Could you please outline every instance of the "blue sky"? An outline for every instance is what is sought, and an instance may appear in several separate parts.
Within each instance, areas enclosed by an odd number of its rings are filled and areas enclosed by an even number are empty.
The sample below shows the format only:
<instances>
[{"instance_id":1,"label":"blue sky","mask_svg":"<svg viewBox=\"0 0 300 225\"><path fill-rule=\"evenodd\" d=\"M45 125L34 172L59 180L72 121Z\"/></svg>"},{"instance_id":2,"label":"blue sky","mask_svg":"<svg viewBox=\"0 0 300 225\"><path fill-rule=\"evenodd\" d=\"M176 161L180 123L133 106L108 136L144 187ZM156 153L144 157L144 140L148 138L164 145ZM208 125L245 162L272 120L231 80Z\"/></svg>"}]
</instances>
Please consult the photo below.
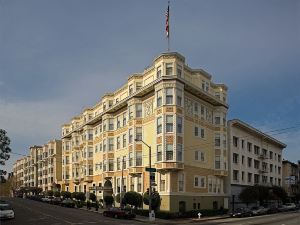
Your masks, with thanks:
<instances>
[{"instance_id":1,"label":"blue sky","mask_svg":"<svg viewBox=\"0 0 300 225\"><path fill-rule=\"evenodd\" d=\"M114 90L124 84L131 73L139 72L152 63L153 58L168 48L165 36L165 11L167 7L167 1L157 0L145 0L109 1L91 0L87 1L77 0L0 0L0 128L6 129L12 141L11 146L14 152L27 154L29 145L44 144L50 139L60 137L61 125L80 113L84 107L95 105L104 93ZM293 161L300 159L300 95L298 89L300 85L300 0L252 0L228 0L224 1L206 0L172 0L170 14L171 50L179 52L186 57L186 61L190 67L204 69L213 75L213 80L218 83L225 83L229 88L229 119L238 118L264 131L297 126L295 128L274 136L288 145L283 157ZM8 170L19 155L13 155L7 163Z\"/></svg>"}]
</instances>

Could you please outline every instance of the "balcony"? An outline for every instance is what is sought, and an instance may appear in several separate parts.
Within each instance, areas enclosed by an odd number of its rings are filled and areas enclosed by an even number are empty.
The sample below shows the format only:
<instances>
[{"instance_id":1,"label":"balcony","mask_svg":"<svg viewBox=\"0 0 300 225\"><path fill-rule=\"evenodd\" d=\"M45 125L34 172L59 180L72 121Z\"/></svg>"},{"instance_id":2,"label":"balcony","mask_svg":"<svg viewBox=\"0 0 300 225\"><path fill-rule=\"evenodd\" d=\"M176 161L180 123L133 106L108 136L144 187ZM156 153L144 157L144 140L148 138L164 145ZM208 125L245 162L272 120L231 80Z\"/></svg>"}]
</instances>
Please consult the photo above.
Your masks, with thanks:
<instances>
[{"instance_id":1,"label":"balcony","mask_svg":"<svg viewBox=\"0 0 300 225\"><path fill-rule=\"evenodd\" d=\"M184 164L179 162L163 162L159 163L156 163L156 167L157 171L162 173L167 172L171 172L181 170L185 169L184 168Z\"/></svg>"},{"instance_id":2,"label":"balcony","mask_svg":"<svg viewBox=\"0 0 300 225\"><path fill-rule=\"evenodd\" d=\"M93 176L91 175L87 175L85 176L84 177L84 181L90 183L93 181Z\"/></svg>"},{"instance_id":3,"label":"balcony","mask_svg":"<svg viewBox=\"0 0 300 225\"><path fill-rule=\"evenodd\" d=\"M257 157L262 160L263 160L267 159L267 155L263 154L261 154Z\"/></svg>"},{"instance_id":4,"label":"balcony","mask_svg":"<svg viewBox=\"0 0 300 225\"><path fill-rule=\"evenodd\" d=\"M214 174L215 176L219 176L223 177L224 176L228 176L228 171L222 170L214 170Z\"/></svg>"},{"instance_id":5,"label":"balcony","mask_svg":"<svg viewBox=\"0 0 300 225\"><path fill-rule=\"evenodd\" d=\"M131 167L127 170L129 171L129 175L133 176L134 177L140 176L143 171L143 167Z\"/></svg>"}]
</instances>

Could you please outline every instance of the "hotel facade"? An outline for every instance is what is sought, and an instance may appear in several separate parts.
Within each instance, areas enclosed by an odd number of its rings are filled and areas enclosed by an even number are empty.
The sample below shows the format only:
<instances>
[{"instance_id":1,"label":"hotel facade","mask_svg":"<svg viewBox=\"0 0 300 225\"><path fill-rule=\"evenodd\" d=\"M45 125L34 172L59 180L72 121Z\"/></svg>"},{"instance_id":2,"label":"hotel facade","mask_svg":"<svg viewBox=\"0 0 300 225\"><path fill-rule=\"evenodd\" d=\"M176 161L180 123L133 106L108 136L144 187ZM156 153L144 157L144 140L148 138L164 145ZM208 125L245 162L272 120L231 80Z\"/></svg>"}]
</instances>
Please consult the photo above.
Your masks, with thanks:
<instances>
[{"instance_id":1,"label":"hotel facade","mask_svg":"<svg viewBox=\"0 0 300 225\"><path fill-rule=\"evenodd\" d=\"M69 123L62 125L62 190L71 191L94 192L99 199L107 195L113 195L130 190L145 193L149 187L149 179L150 173L145 170L149 165L149 152L151 149L151 167L156 169L154 175L153 186L159 193L162 199L161 210L176 211L197 209L228 208L228 193L226 193L225 180L228 174L227 123L226 119L228 107L227 102L227 87L223 84L212 83L211 75L201 69L192 69L187 65L183 56L177 53L163 53L154 59L153 63L141 73L131 75L126 84L112 93L105 94L97 104L71 119Z\"/></svg>"}]
</instances>

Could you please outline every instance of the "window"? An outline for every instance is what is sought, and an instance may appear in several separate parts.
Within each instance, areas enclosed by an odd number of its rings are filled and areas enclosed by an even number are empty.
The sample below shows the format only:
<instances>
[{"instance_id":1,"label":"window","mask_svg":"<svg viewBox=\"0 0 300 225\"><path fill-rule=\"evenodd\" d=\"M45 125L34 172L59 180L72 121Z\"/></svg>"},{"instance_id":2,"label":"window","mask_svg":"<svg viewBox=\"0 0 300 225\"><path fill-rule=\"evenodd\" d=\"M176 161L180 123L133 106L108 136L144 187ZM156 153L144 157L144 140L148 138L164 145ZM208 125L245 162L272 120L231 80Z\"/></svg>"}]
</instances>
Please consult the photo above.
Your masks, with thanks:
<instances>
[{"instance_id":1,"label":"window","mask_svg":"<svg viewBox=\"0 0 300 225\"><path fill-rule=\"evenodd\" d=\"M123 126L126 126L126 113L123 113Z\"/></svg>"},{"instance_id":2,"label":"window","mask_svg":"<svg viewBox=\"0 0 300 225\"><path fill-rule=\"evenodd\" d=\"M273 152L271 150L269 153L269 157L272 161L273 157Z\"/></svg>"},{"instance_id":3,"label":"window","mask_svg":"<svg viewBox=\"0 0 300 225\"><path fill-rule=\"evenodd\" d=\"M142 127L137 127L136 130L136 140L137 140L141 141L142 139Z\"/></svg>"},{"instance_id":4,"label":"window","mask_svg":"<svg viewBox=\"0 0 300 225\"><path fill-rule=\"evenodd\" d=\"M196 102L194 102L194 114L198 115L198 103Z\"/></svg>"},{"instance_id":5,"label":"window","mask_svg":"<svg viewBox=\"0 0 300 225\"><path fill-rule=\"evenodd\" d=\"M177 96L177 101L176 99L177 103L176 101L177 106L182 106L182 91L178 89L176 90Z\"/></svg>"},{"instance_id":6,"label":"window","mask_svg":"<svg viewBox=\"0 0 300 225\"><path fill-rule=\"evenodd\" d=\"M255 169L259 169L259 164L261 163L257 160L254 160L254 167Z\"/></svg>"},{"instance_id":7,"label":"window","mask_svg":"<svg viewBox=\"0 0 300 225\"><path fill-rule=\"evenodd\" d=\"M162 161L162 145L157 145L157 161Z\"/></svg>"},{"instance_id":8,"label":"window","mask_svg":"<svg viewBox=\"0 0 300 225\"><path fill-rule=\"evenodd\" d=\"M199 135L199 127L196 127L195 125L194 130L194 134L197 138Z\"/></svg>"},{"instance_id":9,"label":"window","mask_svg":"<svg viewBox=\"0 0 300 225\"><path fill-rule=\"evenodd\" d=\"M123 134L123 148L125 148L127 143L126 142L126 134Z\"/></svg>"},{"instance_id":10,"label":"window","mask_svg":"<svg viewBox=\"0 0 300 225\"><path fill-rule=\"evenodd\" d=\"M128 107L129 116L129 120L133 118L133 105L132 105Z\"/></svg>"},{"instance_id":11,"label":"window","mask_svg":"<svg viewBox=\"0 0 300 225\"><path fill-rule=\"evenodd\" d=\"M280 176L281 172L281 167L278 166L278 173Z\"/></svg>"},{"instance_id":12,"label":"window","mask_svg":"<svg viewBox=\"0 0 300 225\"><path fill-rule=\"evenodd\" d=\"M221 121L220 123L221 119L220 116L215 116L215 123L216 125L220 125Z\"/></svg>"},{"instance_id":13,"label":"window","mask_svg":"<svg viewBox=\"0 0 300 225\"><path fill-rule=\"evenodd\" d=\"M117 116L117 128L120 128L121 125L120 116Z\"/></svg>"},{"instance_id":14,"label":"window","mask_svg":"<svg viewBox=\"0 0 300 225\"><path fill-rule=\"evenodd\" d=\"M238 181L238 175L239 171L237 170L233 170L233 181L239 182Z\"/></svg>"},{"instance_id":15,"label":"window","mask_svg":"<svg viewBox=\"0 0 300 225\"><path fill-rule=\"evenodd\" d=\"M109 171L113 171L114 169L114 160L113 159L109 159L109 163L108 168Z\"/></svg>"},{"instance_id":16,"label":"window","mask_svg":"<svg viewBox=\"0 0 300 225\"><path fill-rule=\"evenodd\" d=\"M252 173L248 173L248 182L251 183L252 181Z\"/></svg>"},{"instance_id":17,"label":"window","mask_svg":"<svg viewBox=\"0 0 300 225\"><path fill-rule=\"evenodd\" d=\"M133 140L133 130L131 127L129 130L129 144L131 144Z\"/></svg>"},{"instance_id":18,"label":"window","mask_svg":"<svg viewBox=\"0 0 300 225\"><path fill-rule=\"evenodd\" d=\"M221 134L217 133L215 135L215 145L216 147L220 147L221 145L220 135Z\"/></svg>"},{"instance_id":19,"label":"window","mask_svg":"<svg viewBox=\"0 0 300 225\"><path fill-rule=\"evenodd\" d=\"M117 149L120 149L120 137L121 136L117 137Z\"/></svg>"},{"instance_id":20,"label":"window","mask_svg":"<svg viewBox=\"0 0 300 225\"><path fill-rule=\"evenodd\" d=\"M129 154L129 167L133 166L133 154L131 151Z\"/></svg>"},{"instance_id":21,"label":"window","mask_svg":"<svg viewBox=\"0 0 300 225\"><path fill-rule=\"evenodd\" d=\"M114 130L114 119L109 119L109 128L110 132L112 130Z\"/></svg>"},{"instance_id":22,"label":"window","mask_svg":"<svg viewBox=\"0 0 300 225\"><path fill-rule=\"evenodd\" d=\"M136 104L136 117L138 118L142 117L142 104L140 103L138 104Z\"/></svg>"},{"instance_id":23,"label":"window","mask_svg":"<svg viewBox=\"0 0 300 225\"><path fill-rule=\"evenodd\" d=\"M109 144L108 142L109 146L108 150L110 151L114 150L114 138L109 138L108 140Z\"/></svg>"},{"instance_id":24,"label":"window","mask_svg":"<svg viewBox=\"0 0 300 225\"><path fill-rule=\"evenodd\" d=\"M201 138L205 138L205 131L202 127L200 130L200 134Z\"/></svg>"},{"instance_id":25,"label":"window","mask_svg":"<svg viewBox=\"0 0 300 225\"><path fill-rule=\"evenodd\" d=\"M179 173L178 178L178 191L182 192L183 190L184 192L184 174L183 173Z\"/></svg>"},{"instance_id":26,"label":"window","mask_svg":"<svg viewBox=\"0 0 300 225\"><path fill-rule=\"evenodd\" d=\"M166 160L173 160L173 145L171 144L167 144L166 147Z\"/></svg>"},{"instance_id":27,"label":"window","mask_svg":"<svg viewBox=\"0 0 300 225\"><path fill-rule=\"evenodd\" d=\"M182 117L177 116L177 133L182 133Z\"/></svg>"},{"instance_id":28,"label":"window","mask_svg":"<svg viewBox=\"0 0 300 225\"><path fill-rule=\"evenodd\" d=\"M161 66L158 66L156 70L156 75L157 79L161 77Z\"/></svg>"},{"instance_id":29,"label":"window","mask_svg":"<svg viewBox=\"0 0 300 225\"><path fill-rule=\"evenodd\" d=\"M166 88L166 104L169 105L173 104L173 89L171 88Z\"/></svg>"},{"instance_id":30,"label":"window","mask_svg":"<svg viewBox=\"0 0 300 225\"><path fill-rule=\"evenodd\" d=\"M157 120L157 134L163 133L162 132L162 117L158 117Z\"/></svg>"},{"instance_id":31,"label":"window","mask_svg":"<svg viewBox=\"0 0 300 225\"><path fill-rule=\"evenodd\" d=\"M259 146L254 145L254 154L259 155L260 154L260 150Z\"/></svg>"},{"instance_id":32,"label":"window","mask_svg":"<svg viewBox=\"0 0 300 225\"><path fill-rule=\"evenodd\" d=\"M221 160L220 156L215 156L215 169L220 169L221 161L219 160Z\"/></svg>"},{"instance_id":33,"label":"window","mask_svg":"<svg viewBox=\"0 0 300 225\"><path fill-rule=\"evenodd\" d=\"M126 165L126 156L123 156L123 160L122 165L125 170L127 166Z\"/></svg>"},{"instance_id":34,"label":"window","mask_svg":"<svg viewBox=\"0 0 300 225\"><path fill-rule=\"evenodd\" d=\"M137 177L137 192L141 192L142 190L141 191L142 187L141 189L142 185L142 181L141 177Z\"/></svg>"},{"instance_id":35,"label":"window","mask_svg":"<svg viewBox=\"0 0 300 225\"><path fill-rule=\"evenodd\" d=\"M243 150L244 148L244 142L246 141L242 140L241 141L241 146Z\"/></svg>"},{"instance_id":36,"label":"window","mask_svg":"<svg viewBox=\"0 0 300 225\"><path fill-rule=\"evenodd\" d=\"M168 133L173 132L173 116L168 115L167 117L166 115L166 132Z\"/></svg>"},{"instance_id":37,"label":"window","mask_svg":"<svg viewBox=\"0 0 300 225\"><path fill-rule=\"evenodd\" d=\"M233 153L233 163L238 163L239 159L238 161L239 155L237 153Z\"/></svg>"},{"instance_id":38,"label":"window","mask_svg":"<svg viewBox=\"0 0 300 225\"><path fill-rule=\"evenodd\" d=\"M242 179L241 177L242 181L244 181L244 173L246 172L242 171Z\"/></svg>"},{"instance_id":39,"label":"window","mask_svg":"<svg viewBox=\"0 0 300 225\"><path fill-rule=\"evenodd\" d=\"M250 153L252 150L252 143L248 142L247 143L247 148Z\"/></svg>"},{"instance_id":40,"label":"window","mask_svg":"<svg viewBox=\"0 0 300 225\"><path fill-rule=\"evenodd\" d=\"M254 174L254 183L257 184L259 183L259 175L258 174Z\"/></svg>"},{"instance_id":41,"label":"window","mask_svg":"<svg viewBox=\"0 0 300 225\"><path fill-rule=\"evenodd\" d=\"M177 144L177 161L182 161L182 144Z\"/></svg>"},{"instance_id":42,"label":"window","mask_svg":"<svg viewBox=\"0 0 300 225\"><path fill-rule=\"evenodd\" d=\"M158 90L160 91L157 91L157 107L160 107L162 104L162 90Z\"/></svg>"},{"instance_id":43,"label":"window","mask_svg":"<svg viewBox=\"0 0 300 225\"><path fill-rule=\"evenodd\" d=\"M202 176L195 176L194 179L194 187L203 188L207 187L206 186L206 177Z\"/></svg>"},{"instance_id":44,"label":"window","mask_svg":"<svg viewBox=\"0 0 300 225\"><path fill-rule=\"evenodd\" d=\"M199 161L203 161L201 162L205 161L205 153L201 151L195 151L195 160Z\"/></svg>"},{"instance_id":45,"label":"window","mask_svg":"<svg viewBox=\"0 0 300 225\"><path fill-rule=\"evenodd\" d=\"M166 75L173 75L173 63L166 63Z\"/></svg>"},{"instance_id":46,"label":"window","mask_svg":"<svg viewBox=\"0 0 300 225\"><path fill-rule=\"evenodd\" d=\"M181 78L182 76L182 66L181 66L177 64L177 76Z\"/></svg>"},{"instance_id":47,"label":"window","mask_svg":"<svg viewBox=\"0 0 300 225\"><path fill-rule=\"evenodd\" d=\"M281 162L281 155L278 154L278 162Z\"/></svg>"},{"instance_id":48,"label":"window","mask_svg":"<svg viewBox=\"0 0 300 225\"><path fill-rule=\"evenodd\" d=\"M136 85L136 91L140 90L142 87L142 82L137 82Z\"/></svg>"},{"instance_id":49,"label":"window","mask_svg":"<svg viewBox=\"0 0 300 225\"><path fill-rule=\"evenodd\" d=\"M233 137L233 145L234 147L238 147L238 138L234 136Z\"/></svg>"},{"instance_id":50,"label":"window","mask_svg":"<svg viewBox=\"0 0 300 225\"><path fill-rule=\"evenodd\" d=\"M252 158L249 158L248 156L248 167L252 167Z\"/></svg>"},{"instance_id":51,"label":"window","mask_svg":"<svg viewBox=\"0 0 300 225\"><path fill-rule=\"evenodd\" d=\"M117 170L120 170L120 158L118 156L117 161Z\"/></svg>"},{"instance_id":52,"label":"window","mask_svg":"<svg viewBox=\"0 0 300 225\"><path fill-rule=\"evenodd\" d=\"M142 166L142 152L136 152L136 166Z\"/></svg>"},{"instance_id":53,"label":"window","mask_svg":"<svg viewBox=\"0 0 300 225\"><path fill-rule=\"evenodd\" d=\"M160 177L160 191L163 191L161 192L166 191L166 179L165 175L161 174Z\"/></svg>"}]
</instances>

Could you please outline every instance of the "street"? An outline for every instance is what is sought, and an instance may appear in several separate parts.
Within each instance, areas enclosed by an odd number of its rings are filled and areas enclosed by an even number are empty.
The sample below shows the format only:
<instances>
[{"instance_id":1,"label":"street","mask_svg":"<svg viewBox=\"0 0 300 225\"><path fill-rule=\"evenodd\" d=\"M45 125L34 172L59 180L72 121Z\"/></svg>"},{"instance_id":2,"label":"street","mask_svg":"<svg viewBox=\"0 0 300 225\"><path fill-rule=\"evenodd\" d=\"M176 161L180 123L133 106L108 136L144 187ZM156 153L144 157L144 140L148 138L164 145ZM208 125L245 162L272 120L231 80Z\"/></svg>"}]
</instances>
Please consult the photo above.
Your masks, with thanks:
<instances>
[{"instance_id":1,"label":"street","mask_svg":"<svg viewBox=\"0 0 300 225\"><path fill-rule=\"evenodd\" d=\"M140 217L142 221L132 220L125 220L103 217L102 214L88 211L63 207L21 198L5 198L13 207L15 211L15 219L1 221L1 224L12 225L62 225L67 224L71 225L98 224L104 225L109 224L127 225L132 224L150 224L145 217ZM254 225L258 225L262 224L269 225L300 225L300 212L298 211L287 212L253 217L241 218L227 218L212 220L208 220L204 218L200 220L185 219L171 220L165 220L157 219L154 224L162 224L166 225L171 224L190 224L213 225Z\"/></svg>"},{"instance_id":2,"label":"street","mask_svg":"<svg viewBox=\"0 0 300 225\"><path fill-rule=\"evenodd\" d=\"M239 218L229 218L210 221L204 222L204 221L198 224L207 225L219 225L223 224L234 225L282 225L299 225L300 223L300 214L299 209L298 211L294 211L281 213L273 214L266 215L253 217Z\"/></svg>"},{"instance_id":3,"label":"street","mask_svg":"<svg viewBox=\"0 0 300 225\"><path fill-rule=\"evenodd\" d=\"M30 200L26 199L16 198L3 198L9 202L10 202L15 212L15 219L11 220L7 220L1 221L1 225L7 224L8 225L63 225L67 224L71 225L92 224L120 224L124 225L128 224L145 224L137 221L129 220L123 220L105 217L98 213L91 212L83 210L68 208Z\"/></svg>"}]
</instances>

